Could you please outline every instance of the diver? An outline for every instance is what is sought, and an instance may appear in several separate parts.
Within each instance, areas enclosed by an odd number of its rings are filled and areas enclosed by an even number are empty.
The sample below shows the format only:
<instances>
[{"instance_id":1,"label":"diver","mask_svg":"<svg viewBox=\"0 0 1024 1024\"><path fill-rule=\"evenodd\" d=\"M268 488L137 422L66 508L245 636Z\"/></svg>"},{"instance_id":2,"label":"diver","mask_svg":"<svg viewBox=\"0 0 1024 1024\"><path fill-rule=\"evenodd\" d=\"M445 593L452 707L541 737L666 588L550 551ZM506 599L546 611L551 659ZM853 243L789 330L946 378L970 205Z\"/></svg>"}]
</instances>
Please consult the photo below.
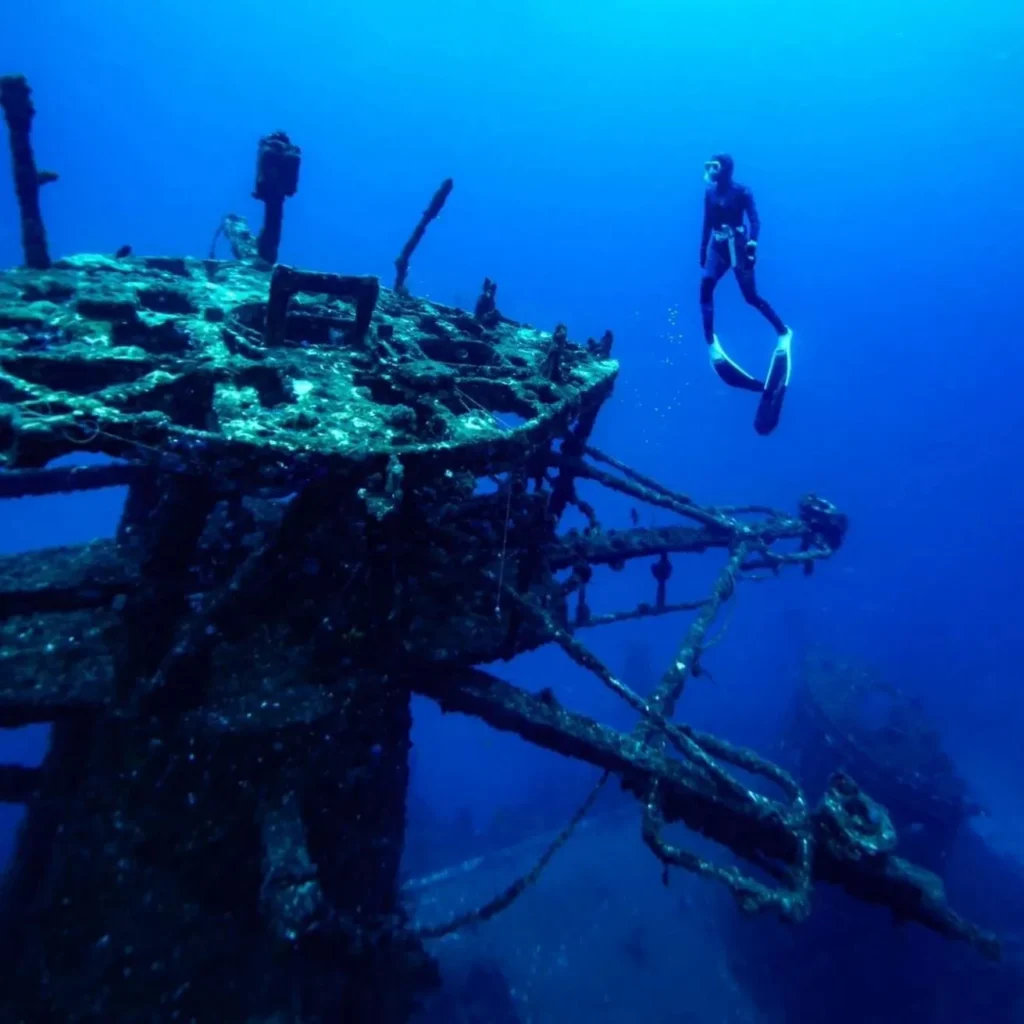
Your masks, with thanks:
<instances>
[{"instance_id":1,"label":"diver","mask_svg":"<svg viewBox=\"0 0 1024 1024\"><path fill-rule=\"evenodd\" d=\"M783 399L790 380L792 334L768 302L758 294L755 281L755 269L760 223L752 190L733 180L734 161L728 154L716 154L704 164L705 193L703 225L700 252L701 279L700 298L704 337L708 345L712 368L727 385L762 394L755 420L755 428L759 434L769 434L778 423ZM770 322L778 338L764 383L752 376L728 356L714 332L713 294L717 283L731 266L744 299Z\"/></svg>"}]
</instances>

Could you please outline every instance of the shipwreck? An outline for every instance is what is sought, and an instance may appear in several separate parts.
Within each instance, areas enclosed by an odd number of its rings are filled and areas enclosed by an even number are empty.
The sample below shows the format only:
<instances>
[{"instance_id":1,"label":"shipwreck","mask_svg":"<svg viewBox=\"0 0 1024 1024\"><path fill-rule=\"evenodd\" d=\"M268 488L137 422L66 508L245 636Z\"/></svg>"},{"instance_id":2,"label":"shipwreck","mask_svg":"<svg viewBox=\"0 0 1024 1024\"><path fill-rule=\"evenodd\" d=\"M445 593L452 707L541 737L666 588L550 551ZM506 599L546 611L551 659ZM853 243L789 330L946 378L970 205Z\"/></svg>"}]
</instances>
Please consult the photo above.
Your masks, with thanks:
<instances>
[{"instance_id":1,"label":"shipwreck","mask_svg":"<svg viewBox=\"0 0 1024 1024\"><path fill-rule=\"evenodd\" d=\"M423 941L494 915L527 890L590 806L589 799L531 871L477 910L448 921L413 921L400 900L397 878L403 844L411 695L418 694L596 768L636 797L641 838L661 865L696 872L730 888L743 908L804 920L822 882L995 957L999 942L954 912L936 875L900 857L889 815L847 775L834 774L816 806L782 767L678 721L676 711L718 614L747 576L813 570L841 549L848 521L827 499L804 495L792 511L702 506L593 447L590 434L617 378L612 335L574 345L565 326L542 332L503 317L489 279L473 312L416 299L404 285L415 246L453 189L444 182L398 258L394 286L277 263L286 200L297 192L300 150L281 132L260 141L255 192L267 214L256 238L239 216L224 219L227 256L49 255L39 193L57 175L38 169L31 144L32 100L24 78L0 80L21 216L24 266L0 272L0 498L126 486L129 494L115 539L0 558L0 727L50 722L52 743L41 767L0 766L0 799L28 808L14 858L0 889L0 1017L6 1021L404 1021L437 974ZM556 645L638 713L637 729L620 733L562 706L549 688L531 693L502 681L490 668L539 645ZM671 614L688 617L675 655L652 692L636 694L585 647L583 636L613 620ZM651 600L612 615L594 615L586 599L593 577L638 558L652 565ZM677 526L609 529L577 491L584 480L676 514ZM707 594L672 594L672 562L698 552L722 562ZM722 867L667 841L665 824L680 823L733 851L738 866ZM85 466L53 463L84 451L106 458ZM586 529L565 529L566 510L582 512Z\"/></svg>"}]
</instances>

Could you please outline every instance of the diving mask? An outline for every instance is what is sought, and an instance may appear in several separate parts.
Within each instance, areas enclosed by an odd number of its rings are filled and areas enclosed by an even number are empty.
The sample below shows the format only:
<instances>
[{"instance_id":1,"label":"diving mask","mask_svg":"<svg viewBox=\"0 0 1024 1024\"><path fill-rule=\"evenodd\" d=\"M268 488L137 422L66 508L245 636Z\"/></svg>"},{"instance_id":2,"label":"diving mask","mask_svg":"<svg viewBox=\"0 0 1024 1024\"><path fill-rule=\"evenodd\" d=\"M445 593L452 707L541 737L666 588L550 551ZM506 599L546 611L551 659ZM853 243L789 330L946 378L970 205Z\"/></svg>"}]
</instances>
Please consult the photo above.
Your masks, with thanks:
<instances>
[{"instance_id":1,"label":"diving mask","mask_svg":"<svg viewBox=\"0 0 1024 1024\"><path fill-rule=\"evenodd\" d=\"M722 167L721 162L715 159L711 159L704 163L704 180L709 184L717 181L720 175Z\"/></svg>"}]
</instances>

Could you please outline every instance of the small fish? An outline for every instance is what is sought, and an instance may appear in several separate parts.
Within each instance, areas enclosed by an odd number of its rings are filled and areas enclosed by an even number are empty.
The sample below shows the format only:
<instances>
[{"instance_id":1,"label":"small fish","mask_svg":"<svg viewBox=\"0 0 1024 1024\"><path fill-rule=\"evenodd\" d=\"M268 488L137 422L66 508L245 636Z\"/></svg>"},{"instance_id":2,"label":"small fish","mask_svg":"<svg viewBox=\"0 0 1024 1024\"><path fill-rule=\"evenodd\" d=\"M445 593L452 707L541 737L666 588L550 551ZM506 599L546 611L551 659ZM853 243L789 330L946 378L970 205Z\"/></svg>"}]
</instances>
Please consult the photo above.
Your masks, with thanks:
<instances>
[{"instance_id":1,"label":"small fish","mask_svg":"<svg viewBox=\"0 0 1024 1024\"><path fill-rule=\"evenodd\" d=\"M122 259L127 257L132 254L132 247L129 245L123 245L115 252L115 258Z\"/></svg>"},{"instance_id":2,"label":"small fish","mask_svg":"<svg viewBox=\"0 0 1024 1024\"><path fill-rule=\"evenodd\" d=\"M640 518L638 510L634 506L630 510L630 516L632 524L635 526L639 525Z\"/></svg>"}]
</instances>

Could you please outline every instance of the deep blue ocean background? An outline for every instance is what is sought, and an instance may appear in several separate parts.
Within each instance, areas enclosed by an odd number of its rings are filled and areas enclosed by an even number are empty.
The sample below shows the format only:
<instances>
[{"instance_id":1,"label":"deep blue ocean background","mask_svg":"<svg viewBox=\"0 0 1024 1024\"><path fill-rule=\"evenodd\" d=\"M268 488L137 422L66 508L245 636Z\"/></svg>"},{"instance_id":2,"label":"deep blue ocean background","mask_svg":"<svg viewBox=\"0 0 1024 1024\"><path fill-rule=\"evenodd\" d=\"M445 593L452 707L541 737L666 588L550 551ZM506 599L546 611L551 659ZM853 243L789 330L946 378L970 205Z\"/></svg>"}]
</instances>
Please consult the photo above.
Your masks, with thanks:
<instances>
[{"instance_id":1,"label":"deep blue ocean background","mask_svg":"<svg viewBox=\"0 0 1024 1024\"><path fill-rule=\"evenodd\" d=\"M218 221L229 210L260 220L251 192L256 139L283 128L304 152L299 194L287 203L281 261L312 268L393 278L393 259L439 182L451 175L455 190L411 262L410 291L471 309L485 274L498 282L502 313L548 330L563 321L577 342L612 328L621 372L614 398L599 418L594 444L669 485L708 503L757 502L792 510L808 490L833 500L852 520L846 546L808 580L798 573L740 592L727 637L706 659L715 681L691 681L679 714L733 740L773 753L806 649L813 643L875 665L921 700L990 816L972 823L998 851L1024 859L1024 645L1022 240L1024 236L1024 6L1009 0L728 3L685 4L616 0L357 4L92 0L12 1L1 18L0 73L24 72L34 90L36 160L61 176L42 196L52 253L205 254ZM502 965L526 1020L776 1021L729 968L725 919L736 912L687 880L667 897L633 818L625 830L585 835L564 865L508 914L438 953L473 948ZM498 833L510 841L562 822L595 773L416 700L409 873L457 861ZM709 371L697 303L704 158L717 149L734 154L737 179L755 189L762 221L758 286L795 331L793 384L780 428L768 439L753 433L751 396L729 391ZM0 503L0 554L112 535L123 493ZM615 671L660 673L681 637L682 621L661 619L586 636ZM624 720L616 701L552 650L498 668L515 683L549 682L563 702L612 724ZM772 350L773 334L727 277L717 289L718 331L732 354L760 375ZM616 575L593 599L597 612L651 597L646 566ZM0 177L0 267L21 263L15 205L5 172ZM45 731L33 728L0 736L0 758L36 763L45 752ZM707 583L708 565L676 569L677 600ZM629 505L596 496L605 525L627 526ZM17 808L0 807L0 860L8 854ZM513 865L482 887L487 896L519 870Z\"/></svg>"}]
</instances>

